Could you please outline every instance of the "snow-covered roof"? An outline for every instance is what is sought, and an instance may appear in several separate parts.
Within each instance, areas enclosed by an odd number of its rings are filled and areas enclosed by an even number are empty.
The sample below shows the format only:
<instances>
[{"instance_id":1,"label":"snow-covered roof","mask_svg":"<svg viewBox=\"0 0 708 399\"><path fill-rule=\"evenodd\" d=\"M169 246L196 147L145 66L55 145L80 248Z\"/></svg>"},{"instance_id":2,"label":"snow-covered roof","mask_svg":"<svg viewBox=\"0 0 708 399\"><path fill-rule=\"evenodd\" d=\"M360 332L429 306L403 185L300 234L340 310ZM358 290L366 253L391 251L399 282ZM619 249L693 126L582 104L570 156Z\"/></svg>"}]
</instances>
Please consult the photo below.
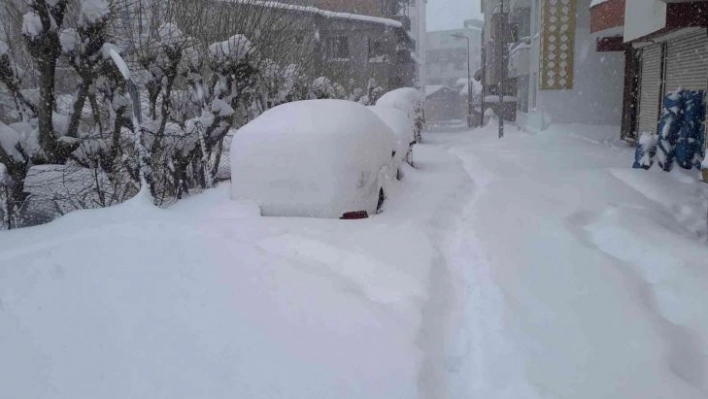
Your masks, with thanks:
<instances>
[{"instance_id":1,"label":"snow-covered roof","mask_svg":"<svg viewBox=\"0 0 708 399\"><path fill-rule=\"evenodd\" d=\"M473 79L472 78L473 95L480 95L482 92L482 83ZM466 81L462 83L464 84L460 90L459 94L465 96L469 95L469 87Z\"/></svg>"},{"instance_id":2,"label":"snow-covered roof","mask_svg":"<svg viewBox=\"0 0 708 399\"><path fill-rule=\"evenodd\" d=\"M432 95L432 94L436 93L446 87L445 85L426 85L425 88L425 95L428 96Z\"/></svg>"},{"instance_id":3,"label":"snow-covered roof","mask_svg":"<svg viewBox=\"0 0 708 399\"><path fill-rule=\"evenodd\" d=\"M218 1L246 5L251 5L276 9L299 12L314 14L322 16L326 18L343 19L384 25L396 28L403 28L403 24L399 21L387 18L377 17L359 14L329 11L310 6L305 6L282 3L277 1L255 0L220 0Z\"/></svg>"}]
</instances>

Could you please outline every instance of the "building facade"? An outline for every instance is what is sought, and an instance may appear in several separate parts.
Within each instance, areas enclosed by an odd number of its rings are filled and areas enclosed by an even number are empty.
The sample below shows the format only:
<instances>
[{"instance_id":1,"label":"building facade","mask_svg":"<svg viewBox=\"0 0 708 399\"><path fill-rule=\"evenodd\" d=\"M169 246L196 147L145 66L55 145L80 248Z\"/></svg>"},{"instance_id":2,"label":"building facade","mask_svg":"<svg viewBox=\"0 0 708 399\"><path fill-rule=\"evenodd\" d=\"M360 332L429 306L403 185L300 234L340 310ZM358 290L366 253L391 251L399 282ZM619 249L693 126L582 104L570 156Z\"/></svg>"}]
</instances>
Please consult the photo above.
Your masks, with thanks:
<instances>
[{"instance_id":1,"label":"building facade","mask_svg":"<svg viewBox=\"0 0 708 399\"><path fill-rule=\"evenodd\" d=\"M566 2L543 0L507 0L504 13L496 13L497 21L492 20L495 29L490 29L490 35L503 36L508 45L502 50L492 50L491 68L497 70L488 74L493 84L503 77L511 88L505 94L515 99L515 117L518 125L529 130L541 131L553 123L574 123L619 125L622 121L625 56L622 48L603 45L605 37L592 32L590 8L596 3L590 0L570 0ZM506 71L493 67L499 64L500 58L505 60Z\"/></svg>"},{"instance_id":2,"label":"building facade","mask_svg":"<svg viewBox=\"0 0 708 399\"><path fill-rule=\"evenodd\" d=\"M339 2L321 2L330 9L319 8L320 1L292 1L286 2L264 1L216 1L214 7L222 7L223 12L214 11L209 32L218 32L219 36L210 41L219 41L238 33L251 37L258 37L268 25L268 30L275 33L259 48L264 56L282 64L295 63L305 66L304 71L313 78L323 76L342 85L346 90L366 89L372 81L385 90L414 85L416 70L414 55L414 42L410 35L408 23L401 15L391 18L381 16L382 7L376 8L377 15L354 14L349 2L340 3L345 11L337 11ZM234 14L238 19L228 18Z\"/></svg>"}]
</instances>

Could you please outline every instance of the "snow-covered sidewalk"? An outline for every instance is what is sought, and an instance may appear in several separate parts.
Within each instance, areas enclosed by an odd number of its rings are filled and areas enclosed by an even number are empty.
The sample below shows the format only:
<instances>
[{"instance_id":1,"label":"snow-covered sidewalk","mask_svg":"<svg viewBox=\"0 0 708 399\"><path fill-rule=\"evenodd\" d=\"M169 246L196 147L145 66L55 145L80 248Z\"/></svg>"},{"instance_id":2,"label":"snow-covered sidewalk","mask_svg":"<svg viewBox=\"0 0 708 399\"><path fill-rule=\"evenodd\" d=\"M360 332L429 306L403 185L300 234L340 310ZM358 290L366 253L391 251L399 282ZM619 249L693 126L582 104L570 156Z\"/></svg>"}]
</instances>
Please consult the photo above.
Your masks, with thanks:
<instances>
[{"instance_id":1,"label":"snow-covered sidewalk","mask_svg":"<svg viewBox=\"0 0 708 399\"><path fill-rule=\"evenodd\" d=\"M566 398L708 398L708 250L705 223L708 185L698 182L696 172L675 171L670 173L629 169L633 150L615 139L617 129L591 126L558 126L534 136L511 129L503 140L497 139L495 125L471 133L440 135L435 139L458 155L477 185L474 200L463 215L457 243L449 254L454 273L466 277L462 330L449 353L458 360L451 371L456 397Z\"/></svg>"},{"instance_id":2,"label":"snow-covered sidewalk","mask_svg":"<svg viewBox=\"0 0 708 399\"><path fill-rule=\"evenodd\" d=\"M159 211L138 198L115 208L73 213L48 225L0 234L0 397L81 399L244 398L705 398L708 394L708 256L705 222L708 188L687 172L631 171L632 150L615 140L615 128L562 125L535 136L509 129L507 137L498 141L494 126L470 132L428 134L414 154L418 170L411 170L389 195L384 213L368 220L354 221L259 217L252 205L232 202L226 185Z\"/></svg>"}]
</instances>

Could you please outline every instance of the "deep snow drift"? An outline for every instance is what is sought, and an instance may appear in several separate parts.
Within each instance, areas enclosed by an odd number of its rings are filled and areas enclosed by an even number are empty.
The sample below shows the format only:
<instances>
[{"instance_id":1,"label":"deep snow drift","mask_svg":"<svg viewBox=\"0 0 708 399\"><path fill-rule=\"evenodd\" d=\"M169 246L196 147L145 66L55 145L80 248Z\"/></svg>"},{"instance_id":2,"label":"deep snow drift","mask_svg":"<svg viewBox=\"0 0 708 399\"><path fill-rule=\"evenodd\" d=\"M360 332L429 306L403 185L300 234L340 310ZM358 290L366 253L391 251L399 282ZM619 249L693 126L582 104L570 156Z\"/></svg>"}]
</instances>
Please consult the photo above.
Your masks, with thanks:
<instances>
[{"instance_id":1,"label":"deep snow drift","mask_svg":"<svg viewBox=\"0 0 708 399\"><path fill-rule=\"evenodd\" d=\"M416 150L416 170L408 169L404 180L394 183L383 214L361 221L258 217L254 206L229 200L228 185L183 201L168 210L154 209L143 198L109 209L73 213L48 225L0 234L0 397L85 399L166 398L588 398L705 398L708 394L708 252L705 220L708 186L698 182L695 173L631 170L633 149L615 140L618 131L612 127L560 126L534 136L509 128L504 140L497 139L494 125L483 130L454 133L429 133Z\"/></svg>"},{"instance_id":2,"label":"deep snow drift","mask_svg":"<svg viewBox=\"0 0 708 399\"><path fill-rule=\"evenodd\" d=\"M369 220L347 221L304 218L262 218L251 204L231 201L228 184L186 200L166 210L155 209L142 197L109 209L74 212L48 225L1 233L0 238L0 366L0 397L17 398L114 399L197 398L415 398L421 390L431 397L444 397L445 373L438 357L444 355L446 311L429 293L430 280L445 287L437 262L441 257L434 245L431 224L443 230L438 214L455 206L442 208L448 198L454 204L468 178L453 157L431 146L419 152L419 163L429 169L418 172L410 169L405 181L395 182L382 214Z\"/></svg>"}]
</instances>

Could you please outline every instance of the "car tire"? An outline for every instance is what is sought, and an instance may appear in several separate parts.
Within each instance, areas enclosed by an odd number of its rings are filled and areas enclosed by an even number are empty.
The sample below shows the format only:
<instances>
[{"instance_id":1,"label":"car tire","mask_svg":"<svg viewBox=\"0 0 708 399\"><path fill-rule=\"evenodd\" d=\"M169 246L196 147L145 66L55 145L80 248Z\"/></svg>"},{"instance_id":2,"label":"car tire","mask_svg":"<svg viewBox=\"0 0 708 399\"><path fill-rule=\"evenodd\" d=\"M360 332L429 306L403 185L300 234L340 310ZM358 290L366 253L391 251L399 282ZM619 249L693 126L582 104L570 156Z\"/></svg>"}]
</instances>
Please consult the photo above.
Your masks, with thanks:
<instances>
[{"instance_id":1,"label":"car tire","mask_svg":"<svg viewBox=\"0 0 708 399\"><path fill-rule=\"evenodd\" d=\"M376 213L378 214L382 212L383 205L385 201L386 197L383 188L380 188L378 196L378 200L377 204Z\"/></svg>"}]
</instances>

